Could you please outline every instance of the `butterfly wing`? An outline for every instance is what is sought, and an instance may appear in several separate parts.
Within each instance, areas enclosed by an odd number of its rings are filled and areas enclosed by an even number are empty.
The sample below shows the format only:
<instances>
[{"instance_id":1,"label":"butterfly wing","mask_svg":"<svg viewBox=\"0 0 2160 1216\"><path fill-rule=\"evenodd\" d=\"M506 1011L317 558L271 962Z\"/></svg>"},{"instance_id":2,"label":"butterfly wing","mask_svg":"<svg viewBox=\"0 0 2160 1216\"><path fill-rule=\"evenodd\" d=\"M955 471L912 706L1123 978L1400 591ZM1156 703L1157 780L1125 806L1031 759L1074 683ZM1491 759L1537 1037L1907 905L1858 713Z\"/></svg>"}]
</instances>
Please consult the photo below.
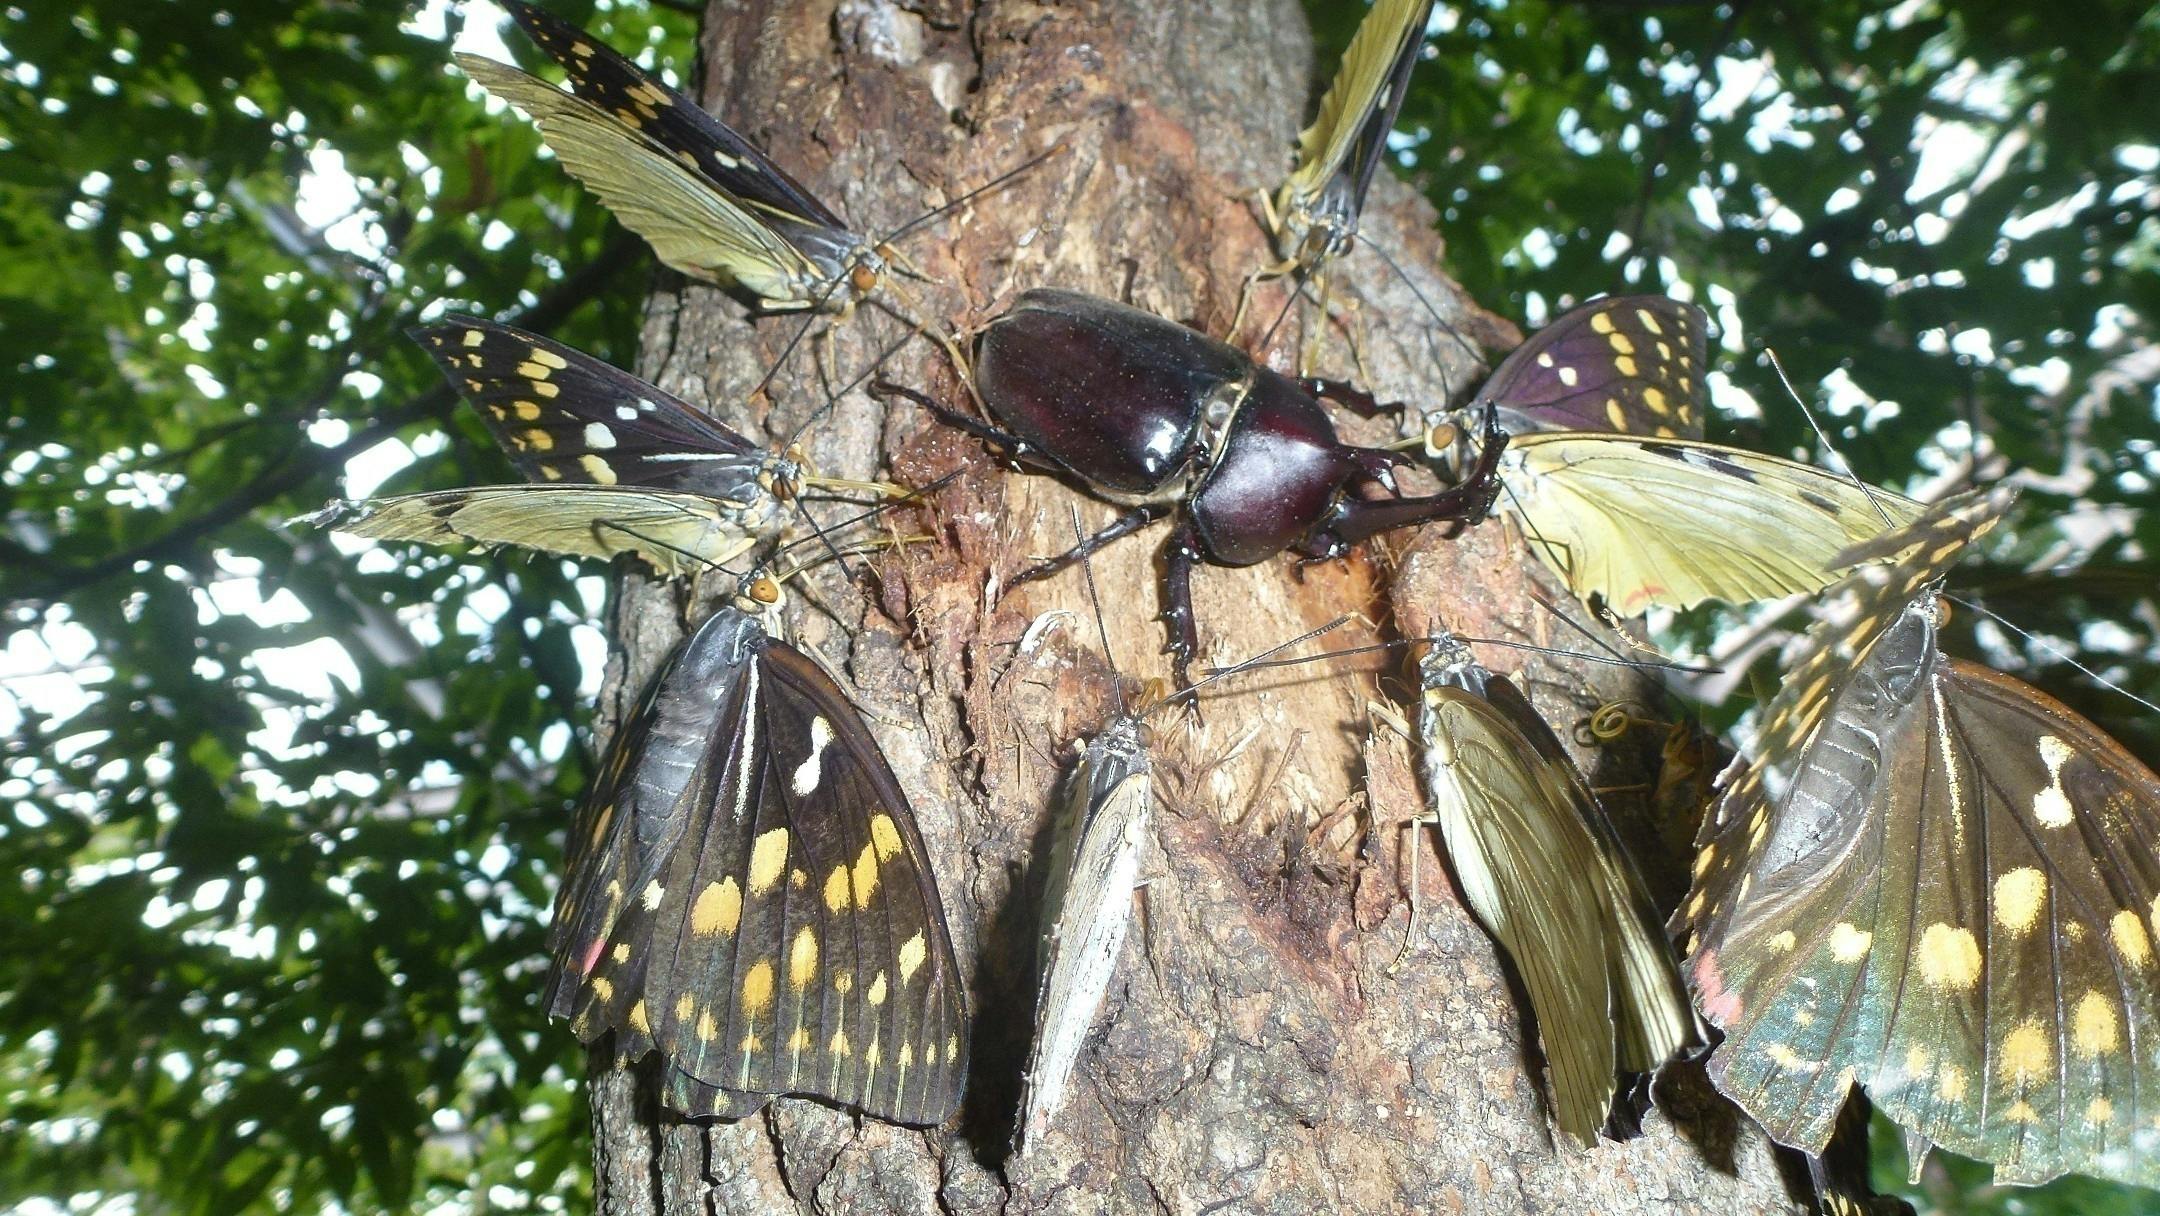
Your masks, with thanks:
<instances>
[{"instance_id":1,"label":"butterfly wing","mask_svg":"<svg viewBox=\"0 0 2160 1216\"><path fill-rule=\"evenodd\" d=\"M1151 772L1135 721L1123 718L1090 743L1068 784L1044 893L1044 922L1038 949L1040 979L1034 1036L1025 1075L1016 1147L1023 1151L1039 1142L1063 1103L1066 1085L1109 985L1129 926L1142 846L1152 818Z\"/></svg>"},{"instance_id":2,"label":"butterfly wing","mask_svg":"<svg viewBox=\"0 0 2160 1216\"><path fill-rule=\"evenodd\" d=\"M474 54L454 55L462 69L489 92L519 107L531 117L562 164L601 199L623 224L646 240L665 264L695 279L737 284L776 308L822 307L841 269L836 265L820 266L742 201L716 187L708 178L615 112L517 69Z\"/></svg>"},{"instance_id":3,"label":"butterfly wing","mask_svg":"<svg viewBox=\"0 0 2160 1216\"><path fill-rule=\"evenodd\" d=\"M934 877L910 809L875 743L832 680L792 647L768 639L727 696L692 788L691 816L650 882L633 892L585 989L592 997L574 1024L587 1040L612 1029L626 1059L657 1048L672 1066L664 1099L686 1113L742 1118L779 1093L819 1096L898 1123L940 1123L955 1110L965 1073L967 1014Z\"/></svg>"},{"instance_id":4,"label":"butterfly wing","mask_svg":"<svg viewBox=\"0 0 2160 1216\"><path fill-rule=\"evenodd\" d=\"M1919 1139L1995 1162L1999 1181L2033 1183L2072 1170L2151 1185L2160 1178L2160 1132L2154 1129L2156 1069L2147 1043L2160 1027L2160 1002L2149 980L2160 869L2150 843L2160 828L2160 781L2093 726L2024 684L1940 653L1932 588L1967 541L1998 519L2010 497L2001 491L1942 503L1910 528L1878 538L1856 556L1895 559L1858 568L1840 585L1705 826L1695 890L1679 919L1691 932L1689 970L1706 1012L1727 1034L1711 1065L1718 1084L1781 1141L1819 1153L1851 1083L1864 1085L1878 1107Z\"/></svg>"},{"instance_id":5,"label":"butterfly wing","mask_svg":"<svg viewBox=\"0 0 2160 1216\"><path fill-rule=\"evenodd\" d=\"M448 381L469 401L522 474L530 481L637 486L741 501L761 494L760 478L788 477L794 469L671 394L588 355L522 330L471 317L453 316L440 324L412 331L411 336L431 355Z\"/></svg>"},{"instance_id":6,"label":"butterfly wing","mask_svg":"<svg viewBox=\"0 0 2160 1216\"><path fill-rule=\"evenodd\" d=\"M1797 462L1712 444L1576 432L1546 432L1515 436L1502 458L1503 506L1519 523L1530 545L1581 599L1596 594L1623 617L1656 606L1687 607L1712 598L1737 603L1820 589L1835 579L1834 558L1845 548L1917 517L1918 504L1883 490L1864 491L1849 480Z\"/></svg>"},{"instance_id":7,"label":"butterfly wing","mask_svg":"<svg viewBox=\"0 0 2160 1216\"><path fill-rule=\"evenodd\" d=\"M1312 122L1298 137L1298 162L1281 190L1281 209L1286 217L1301 216L1329 220L1343 233L1354 231L1364 198L1401 104L1407 81L1418 56L1434 0L1378 0L1354 36ZM1302 244L1303 232L1296 232L1291 243Z\"/></svg>"},{"instance_id":8,"label":"butterfly wing","mask_svg":"<svg viewBox=\"0 0 2160 1216\"><path fill-rule=\"evenodd\" d=\"M551 1015L565 1019L576 1014L586 982L598 966L631 893L643 890L689 820L692 788L725 700L740 680L763 631L750 617L732 609L721 609L675 651L651 681L639 707L619 731L566 839L565 877L558 890L549 941L552 963L546 999Z\"/></svg>"},{"instance_id":9,"label":"butterfly wing","mask_svg":"<svg viewBox=\"0 0 2160 1216\"><path fill-rule=\"evenodd\" d=\"M1708 363L1707 318L1700 308L1661 295L1605 297L1566 312L1510 353L1480 389L1470 405L1473 414L1488 404L1497 408L1503 429L1518 436L1537 430L1615 431L1649 437L1699 437L1702 432Z\"/></svg>"},{"instance_id":10,"label":"butterfly wing","mask_svg":"<svg viewBox=\"0 0 2160 1216\"><path fill-rule=\"evenodd\" d=\"M521 484L472 487L352 502L336 502L304 521L359 536L386 540L514 545L567 556L609 558L622 553L635 553L666 578L708 570L741 555L778 525L778 502L761 490L753 500L734 502L687 493L566 483L550 485Z\"/></svg>"},{"instance_id":11,"label":"butterfly wing","mask_svg":"<svg viewBox=\"0 0 2160 1216\"><path fill-rule=\"evenodd\" d=\"M846 224L753 144L678 91L649 75L615 50L578 27L522 0L501 0L507 10L537 46L564 70L573 93L609 113L675 158L693 166L717 189L780 220L845 233Z\"/></svg>"},{"instance_id":12,"label":"butterfly wing","mask_svg":"<svg viewBox=\"0 0 2160 1216\"><path fill-rule=\"evenodd\" d=\"M1563 752L1556 766L1520 729L1515 716L1466 686L1442 682L1428 659L1421 726L1428 794L1458 878L1472 909L1508 954L1527 991L1551 1072L1554 1116L1561 1129L1585 1145L1593 1144L1613 1099L1617 1067L1648 1069L1660 1064L1692 1035L1692 1019L1670 955L1637 885L1630 891L1601 810ZM1488 676L1488 688L1505 683Z\"/></svg>"}]
</instances>

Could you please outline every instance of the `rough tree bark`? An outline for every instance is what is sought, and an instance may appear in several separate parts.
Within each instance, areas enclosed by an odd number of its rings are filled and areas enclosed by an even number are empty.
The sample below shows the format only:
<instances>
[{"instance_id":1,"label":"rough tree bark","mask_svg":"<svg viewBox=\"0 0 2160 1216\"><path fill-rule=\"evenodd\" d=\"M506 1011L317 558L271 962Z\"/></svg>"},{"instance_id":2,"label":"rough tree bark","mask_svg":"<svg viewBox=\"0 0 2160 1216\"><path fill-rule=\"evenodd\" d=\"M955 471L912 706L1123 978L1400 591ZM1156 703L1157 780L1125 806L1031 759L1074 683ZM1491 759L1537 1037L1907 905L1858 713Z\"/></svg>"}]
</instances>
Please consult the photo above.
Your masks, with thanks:
<instances>
[{"instance_id":1,"label":"rough tree bark","mask_svg":"<svg viewBox=\"0 0 2160 1216\"><path fill-rule=\"evenodd\" d=\"M939 1130L899 1128L808 1101L782 1101L738 1125L691 1124L658 1115L637 1071L593 1070L597 1188L603 1212L1591 1212L1785 1210L1791 1202L1766 1147L1684 1067L1667 1070L1644 1137L1587 1153L1553 1139L1505 972L1431 855L1423 868L1426 910L1406 957L1399 821L1421 807L1406 748L1366 732L1366 701L1402 692L1399 663L1268 672L1210 699L1203 727L1165 719L1157 730L1161 806L1142 910L1056 1134L1020 1161L1007 1156L1032 1008L1032 948L1050 791L1075 737L1101 725L1114 696L1077 571L1000 598L995 589L1030 559L1070 544L1069 504L1097 527L1110 511L1050 479L1001 470L972 442L853 393L808 438L823 471L920 483L964 469L926 519L937 540L882 559L863 586L822 571L795 598L795 631L851 685L912 799L933 856L977 1021L963 1114ZM922 0L714 0L705 16L703 99L866 231L884 231L1064 138L1070 150L906 244L909 258L949 288L924 291L930 316L976 325L1034 284L1114 294L1221 334L1246 271L1272 257L1250 199L1278 181L1309 100L1310 39L1296 0ZM1392 537L1343 563L1201 569L1195 585L1208 662L1246 656L1344 612L1489 636L1567 639L1528 593L1560 594L1496 524L1449 541L1436 529ZM788 435L821 400L815 359L797 352L768 400L745 401L794 324L756 321L728 295L663 274L652 302L643 372L751 431ZM1430 401L1476 375L1376 257L1358 252L1337 265L1335 287L1382 398ZM1464 332L1498 351L1518 336L1445 280L1433 211L1401 181L1378 183L1365 225ZM1115 662L1128 677L1164 675L1155 543L1134 538L1095 560ZM632 579L619 598L611 706L618 712L684 628L678 593ZM1521 676L1563 735L1601 701L1635 694L1628 678L1540 660ZM834 332L835 363L847 377L906 331L875 311ZM919 342L888 364L887 373L959 402L950 372ZM1032 655L1015 645L1032 621L1068 612ZM1651 856L1665 897L1685 878L1677 857ZM1337 374L1353 375L1340 333L1323 346ZM1267 354L1279 367L1295 356L1294 324ZM1519 653L1492 651L1496 669L1523 668ZM1607 755L1593 777L1632 779ZM1368 807L1381 826L1364 857Z\"/></svg>"}]
</instances>

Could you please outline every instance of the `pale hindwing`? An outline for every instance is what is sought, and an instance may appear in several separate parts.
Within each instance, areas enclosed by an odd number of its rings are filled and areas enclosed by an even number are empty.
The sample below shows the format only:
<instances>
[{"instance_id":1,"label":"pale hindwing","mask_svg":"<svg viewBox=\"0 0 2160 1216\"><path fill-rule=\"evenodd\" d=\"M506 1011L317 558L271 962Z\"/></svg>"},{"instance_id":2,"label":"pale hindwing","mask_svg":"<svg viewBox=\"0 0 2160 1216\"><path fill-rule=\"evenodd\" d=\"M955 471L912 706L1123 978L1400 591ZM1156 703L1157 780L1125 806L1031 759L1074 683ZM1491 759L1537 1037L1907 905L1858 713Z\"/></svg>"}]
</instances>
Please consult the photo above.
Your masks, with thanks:
<instances>
[{"instance_id":1,"label":"pale hindwing","mask_svg":"<svg viewBox=\"0 0 2160 1216\"><path fill-rule=\"evenodd\" d=\"M1713 599L1739 603L1820 589L1836 579L1835 557L1845 548L1915 519L1920 505L1887 491L1864 492L1849 480L1804 464L1707 443L1583 432L1544 432L1513 437L1502 461L1503 505L1518 521L1528 543L1581 599L1597 594L1618 614L1629 617L1654 606L1682 608Z\"/></svg>"},{"instance_id":2,"label":"pale hindwing","mask_svg":"<svg viewBox=\"0 0 2160 1216\"><path fill-rule=\"evenodd\" d=\"M570 556L607 558L633 552L666 578L705 571L739 556L771 527L778 506L767 493L750 503L738 504L694 494L566 483L555 485L522 484L475 487L335 504L311 520L350 534L386 540L517 546Z\"/></svg>"},{"instance_id":3,"label":"pale hindwing","mask_svg":"<svg viewBox=\"0 0 2160 1216\"><path fill-rule=\"evenodd\" d=\"M1089 746L1069 780L1044 895L1044 926L1038 946L1039 985L1035 1031L1025 1076L1017 1149L1025 1151L1038 1143L1064 1103L1070 1076L1109 986L1129 928L1142 851L1152 821L1153 800L1148 760L1128 722L1114 726Z\"/></svg>"},{"instance_id":4,"label":"pale hindwing","mask_svg":"<svg viewBox=\"0 0 2160 1216\"><path fill-rule=\"evenodd\" d=\"M1285 198L1310 201L1317 199L1329 179L1338 172L1372 111L1379 105L1405 41L1421 39L1433 0L1379 0L1363 19L1312 122L1298 137L1298 162L1284 187Z\"/></svg>"},{"instance_id":5,"label":"pale hindwing","mask_svg":"<svg viewBox=\"0 0 2160 1216\"><path fill-rule=\"evenodd\" d=\"M699 172L602 108L516 68L476 55L461 53L455 56L461 68L490 92L528 112L563 165L597 195L623 224L649 242L663 263L693 278L736 283L778 308L810 307L820 277L810 261L739 204L713 187Z\"/></svg>"},{"instance_id":6,"label":"pale hindwing","mask_svg":"<svg viewBox=\"0 0 2160 1216\"><path fill-rule=\"evenodd\" d=\"M1472 693L1452 687L1428 688L1420 725L1426 748L1425 768L1432 811L1472 911L1507 952L1528 993L1551 1071L1554 1116L1561 1129L1586 1146L1594 1143L1614 1092L1617 1062L1601 888L1591 881L1598 898L1583 899L1585 878L1601 869L1595 850L1565 790L1556 787L1540 766L1524 762L1523 749L1509 745L1509 722Z\"/></svg>"}]
</instances>

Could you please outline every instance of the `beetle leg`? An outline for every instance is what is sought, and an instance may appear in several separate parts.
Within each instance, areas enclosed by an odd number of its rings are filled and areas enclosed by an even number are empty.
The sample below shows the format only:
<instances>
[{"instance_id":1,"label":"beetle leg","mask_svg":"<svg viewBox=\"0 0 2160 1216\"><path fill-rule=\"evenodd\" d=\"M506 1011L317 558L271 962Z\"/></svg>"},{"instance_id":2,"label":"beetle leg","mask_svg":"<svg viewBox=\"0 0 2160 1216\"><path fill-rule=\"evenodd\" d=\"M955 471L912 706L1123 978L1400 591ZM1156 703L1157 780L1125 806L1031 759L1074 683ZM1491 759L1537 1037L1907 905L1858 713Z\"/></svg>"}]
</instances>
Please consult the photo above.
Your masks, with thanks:
<instances>
[{"instance_id":1,"label":"beetle leg","mask_svg":"<svg viewBox=\"0 0 2160 1216\"><path fill-rule=\"evenodd\" d=\"M1057 466L1043 458L1037 447L1018 436L958 412L937 402L920 392L888 380L880 379L872 383L869 390L873 396L905 398L932 414L938 421L976 437L996 449L999 458L1051 472L1058 471Z\"/></svg>"},{"instance_id":2,"label":"beetle leg","mask_svg":"<svg viewBox=\"0 0 2160 1216\"><path fill-rule=\"evenodd\" d=\"M1402 413L1408 408L1405 402L1381 402L1370 392L1347 380L1324 377L1302 377L1297 380L1299 386L1314 395L1342 406L1362 418L1374 418L1383 413Z\"/></svg>"},{"instance_id":3,"label":"beetle leg","mask_svg":"<svg viewBox=\"0 0 2160 1216\"><path fill-rule=\"evenodd\" d=\"M1050 576L1090 556L1104 547L1160 519L1172 509L1170 504L1142 504L1118 518L1063 553L1031 566L1007 582L1007 588Z\"/></svg>"},{"instance_id":4,"label":"beetle leg","mask_svg":"<svg viewBox=\"0 0 2160 1216\"><path fill-rule=\"evenodd\" d=\"M1189 668L1199 646L1198 630L1191 599L1191 573L1201 554L1197 534L1188 518L1172 535L1164 546L1164 618L1171 635L1168 651L1172 656L1174 677L1180 687L1187 689L1188 705L1197 710L1197 701L1192 698Z\"/></svg>"}]
</instances>

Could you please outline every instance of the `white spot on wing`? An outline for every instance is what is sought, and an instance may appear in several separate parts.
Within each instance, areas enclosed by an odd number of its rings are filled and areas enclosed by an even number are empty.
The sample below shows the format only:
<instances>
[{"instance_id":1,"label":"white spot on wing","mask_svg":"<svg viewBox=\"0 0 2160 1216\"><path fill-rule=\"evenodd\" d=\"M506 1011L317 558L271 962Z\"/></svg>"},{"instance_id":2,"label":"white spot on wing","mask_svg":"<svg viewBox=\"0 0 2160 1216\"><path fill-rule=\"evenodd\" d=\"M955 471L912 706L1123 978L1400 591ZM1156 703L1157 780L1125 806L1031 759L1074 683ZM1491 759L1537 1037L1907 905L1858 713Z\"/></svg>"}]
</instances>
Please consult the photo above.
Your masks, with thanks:
<instances>
[{"instance_id":1,"label":"white spot on wing","mask_svg":"<svg viewBox=\"0 0 2160 1216\"><path fill-rule=\"evenodd\" d=\"M813 717L810 727L810 752L795 771L792 778L792 789L798 797L806 797L817 788L821 779L822 754L834 737L832 728L828 720L822 716Z\"/></svg>"},{"instance_id":2,"label":"white spot on wing","mask_svg":"<svg viewBox=\"0 0 2160 1216\"><path fill-rule=\"evenodd\" d=\"M612 432L605 424L596 421L587 423L584 429L584 439L588 447L595 450L609 449L615 447L617 442Z\"/></svg>"}]
</instances>

